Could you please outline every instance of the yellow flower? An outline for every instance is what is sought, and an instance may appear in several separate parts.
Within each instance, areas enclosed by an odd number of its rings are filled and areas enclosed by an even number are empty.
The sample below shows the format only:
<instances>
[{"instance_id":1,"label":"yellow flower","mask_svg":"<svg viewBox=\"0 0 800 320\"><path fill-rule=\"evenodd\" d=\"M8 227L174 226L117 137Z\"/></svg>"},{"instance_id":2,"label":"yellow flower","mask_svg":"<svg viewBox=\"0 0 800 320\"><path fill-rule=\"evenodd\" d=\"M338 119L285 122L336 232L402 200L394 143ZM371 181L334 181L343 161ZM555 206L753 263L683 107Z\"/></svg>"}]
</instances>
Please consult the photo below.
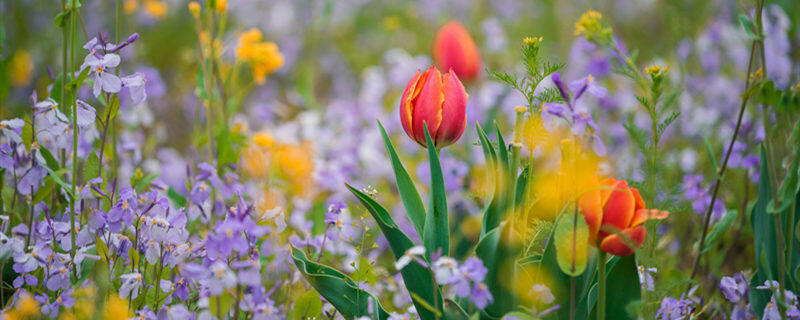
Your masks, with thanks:
<instances>
[{"instance_id":1,"label":"yellow flower","mask_svg":"<svg viewBox=\"0 0 800 320\"><path fill-rule=\"evenodd\" d=\"M116 320L127 319L135 315L129 311L127 300L119 298L118 294L112 294L105 303L102 314L102 319L107 320Z\"/></svg>"},{"instance_id":2,"label":"yellow flower","mask_svg":"<svg viewBox=\"0 0 800 320\"><path fill-rule=\"evenodd\" d=\"M40 314L40 310L39 305L35 299L27 292L22 292L24 293L20 294L14 304L14 308L10 309L8 312L4 314L4 319L8 320L12 320L32 318L37 316Z\"/></svg>"},{"instance_id":3,"label":"yellow flower","mask_svg":"<svg viewBox=\"0 0 800 320\"><path fill-rule=\"evenodd\" d=\"M138 8L139 4L137 0L126 0L123 4L123 9L126 14L131 14L135 13Z\"/></svg>"},{"instance_id":4,"label":"yellow flower","mask_svg":"<svg viewBox=\"0 0 800 320\"><path fill-rule=\"evenodd\" d=\"M215 11L219 13L223 13L226 11L227 5L227 0L217 0L216 3Z\"/></svg>"},{"instance_id":5,"label":"yellow flower","mask_svg":"<svg viewBox=\"0 0 800 320\"><path fill-rule=\"evenodd\" d=\"M201 10L201 7L199 3L195 1L192 1L188 3L188 7L189 11L193 17L198 18Z\"/></svg>"},{"instance_id":6,"label":"yellow flower","mask_svg":"<svg viewBox=\"0 0 800 320\"><path fill-rule=\"evenodd\" d=\"M149 15L157 19L162 19L166 15L167 9L167 5L165 2L156 0L146 0L144 3L144 11Z\"/></svg>"},{"instance_id":7,"label":"yellow flower","mask_svg":"<svg viewBox=\"0 0 800 320\"><path fill-rule=\"evenodd\" d=\"M587 10L574 25L574 34L577 36L585 36L587 40L595 42L600 41L611 41L611 27L604 27L601 22L602 15L598 12L593 10Z\"/></svg>"},{"instance_id":8,"label":"yellow flower","mask_svg":"<svg viewBox=\"0 0 800 320\"><path fill-rule=\"evenodd\" d=\"M668 68L659 65L656 65L645 68L645 73L654 79L662 77L668 70Z\"/></svg>"},{"instance_id":9,"label":"yellow flower","mask_svg":"<svg viewBox=\"0 0 800 320\"><path fill-rule=\"evenodd\" d=\"M24 50L17 50L14 54L10 62L10 71L11 81L14 86L19 87L28 85L31 81L33 69L33 61L30 54Z\"/></svg>"},{"instance_id":10,"label":"yellow flower","mask_svg":"<svg viewBox=\"0 0 800 320\"><path fill-rule=\"evenodd\" d=\"M278 171L281 175L290 185L291 191L297 194L309 194L313 185L311 179L311 175L314 170L314 165L312 152L310 146L299 144L288 144L277 147L272 160Z\"/></svg>"},{"instance_id":11,"label":"yellow flower","mask_svg":"<svg viewBox=\"0 0 800 320\"><path fill-rule=\"evenodd\" d=\"M284 61L283 55L280 53L276 44L272 42L262 42L262 34L259 30L254 28L246 31L241 34L239 38L239 45L236 51L237 59L249 62L251 65L254 80L259 84L263 84L266 80L266 76L274 71L283 65Z\"/></svg>"},{"instance_id":12,"label":"yellow flower","mask_svg":"<svg viewBox=\"0 0 800 320\"><path fill-rule=\"evenodd\" d=\"M540 44L543 40L543 37L527 37L523 39L523 43L527 45L536 45Z\"/></svg>"}]
</instances>

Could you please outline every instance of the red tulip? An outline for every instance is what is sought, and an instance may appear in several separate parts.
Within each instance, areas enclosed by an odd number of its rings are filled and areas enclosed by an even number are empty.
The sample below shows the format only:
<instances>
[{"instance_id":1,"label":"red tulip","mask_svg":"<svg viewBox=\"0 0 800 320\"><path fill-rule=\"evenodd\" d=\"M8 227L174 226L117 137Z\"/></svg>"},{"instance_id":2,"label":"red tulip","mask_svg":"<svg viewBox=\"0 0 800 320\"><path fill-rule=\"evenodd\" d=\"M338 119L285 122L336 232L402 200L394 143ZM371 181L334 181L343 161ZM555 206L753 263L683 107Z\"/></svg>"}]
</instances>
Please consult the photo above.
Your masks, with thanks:
<instances>
[{"instance_id":1,"label":"red tulip","mask_svg":"<svg viewBox=\"0 0 800 320\"><path fill-rule=\"evenodd\" d=\"M480 71L481 63L480 53L473 39L463 25L456 21L451 21L442 26L438 31L434 40L433 55L437 65L443 70L454 70L459 77L465 80L471 80L477 77Z\"/></svg>"},{"instance_id":2,"label":"red tulip","mask_svg":"<svg viewBox=\"0 0 800 320\"><path fill-rule=\"evenodd\" d=\"M436 148L441 148L456 142L465 130L466 124L466 116L465 112L468 96L461 82L452 70L443 76L435 67L431 67L423 73L417 72L408 83L401 99L400 110L401 123L406 133L422 146L426 148L426 141L423 124L425 123Z\"/></svg>"},{"instance_id":3,"label":"red tulip","mask_svg":"<svg viewBox=\"0 0 800 320\"><path fill-rule=\"evenodd\" d=\"M594 190L587 193L580 197L578 204L589 228L590 236L590 242L595 246L604 251L617 256L626 256L632 254L635 248L642 244L646 235L646 227L642 224L649 219L662 219L667 217L668 213L664 211L646 209L645 203L636 188L629 187L626 181L609 178L601 182L602 189Z\"/></svg>"}]
</instances>

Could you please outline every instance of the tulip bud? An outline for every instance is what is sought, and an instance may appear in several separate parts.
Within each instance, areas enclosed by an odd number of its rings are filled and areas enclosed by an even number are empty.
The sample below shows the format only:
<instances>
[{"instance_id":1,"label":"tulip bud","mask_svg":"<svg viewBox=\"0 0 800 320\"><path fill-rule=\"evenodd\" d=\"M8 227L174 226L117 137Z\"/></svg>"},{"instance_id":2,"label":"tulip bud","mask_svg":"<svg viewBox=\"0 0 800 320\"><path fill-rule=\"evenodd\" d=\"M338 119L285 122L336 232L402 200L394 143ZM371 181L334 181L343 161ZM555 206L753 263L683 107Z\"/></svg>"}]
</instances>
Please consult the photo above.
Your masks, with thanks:
<instances>
[{"instance_id":1,"label":"tulip bud","mask_svg":"<svg viewBox=\"0 0 800 320\"><path fill-rule=\"evenodd\" d=\"M435 67L431 67L423 73L417 72L408 83L401 99L400 110L401 123L406 133L423 147L427 147L423 124L426 125L436 148L441 148L456 142L465 130L466 124L466 107L468 96L460 80L452 69L447 73L443 75Z\"/></svg>"},{"instance_id":2,"label":"tulip bud","mask_svg":"<svg viewBox=\"0 0 800 320\"><path fill-rule=\"evenodd\" d=\"M626 181L609 178L601 182L599 189L593 190L580 197L578 204L589 228L590 242L601 250L617 256L626 256L634 253L634 249L642 244L646 235L645 222L650 219L662 219L668 216L667 212L655 210L647 210L644 202L636 188L629 187Z\"/></svg>"},{"instance_id":3,"label":"tulip bud","mask_svg":"<svg viewBox=\"0 0 800 320\"><path fill-rule=\"evenodd\" d=\"M443 70L453 69L458 76L462 79L469 80L476 78L480 71L481 63L480 53L473 39L463 25L455 21L451 21L442 26L438 31L434 40L433 55L437 65Z\"/></svg>"}]
</instances>

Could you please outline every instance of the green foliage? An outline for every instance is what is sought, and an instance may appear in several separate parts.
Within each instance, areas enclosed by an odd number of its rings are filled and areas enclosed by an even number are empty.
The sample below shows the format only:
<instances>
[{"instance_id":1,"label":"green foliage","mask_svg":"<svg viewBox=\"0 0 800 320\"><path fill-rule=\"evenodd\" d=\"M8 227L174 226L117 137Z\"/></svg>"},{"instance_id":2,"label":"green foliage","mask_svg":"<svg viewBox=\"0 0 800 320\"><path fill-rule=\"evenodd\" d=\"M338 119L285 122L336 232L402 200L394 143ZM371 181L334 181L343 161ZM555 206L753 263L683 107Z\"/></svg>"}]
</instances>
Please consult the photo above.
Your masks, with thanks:
<instances>
[{"instance_id":1,"label":"green foliage","mask_svg":"<svg viewBox=\"0 0 800 320\"><path fill-rule=\"evenodd\" d=\"M587 265L589 249L589 231L585 219L577 213L577 208L573 214L570 209L560 216L556 224L552 240L555 244L557 262L559 267L562 272L570 276L574 277L583 273Z\"/></svg>"},{"instance_id":2,"label":"green foliage","mask_svg":"<svg viewBox=\"0 0 800 320\"><path fill-rule=\"evenodd\" d=\"M351 319L363 316L369 317L371 319L384 320L388 318L389 314L385 311L376 297L365 291L359 288L357 283L344 274L330 267L315 262L309 261L304 252L296 248L292 247L292 258L296 266L307 281L330 303L347 319ZM373 310L372 315L368 310Z\"/></svg>"},{"instance_id":3,"label":"green foliage","mask_svg":"<svg viewBox=\"0 0 800 320\"><path fill-rule=\"evenodd\" d=\"M542 38L526 38L522 46L521 53L524 66L527 74L522 78L516 75L503 72L489 71L491 76L509 85L521 93L526 99L530 111L537 110L542 103L561 101L562 99L556 88L547 88L540 91L536 92L543 80L564 67L565 63L554 63L550 62L541 56L541 48Z\"/></svg>"},{"instance_id":4,"label":"green foliage","mask_svg":"<svg viewBox=\"0 0 800 320\"><path fill-rule=\"evenodd\" d=\"M425 124L424 126L430 166L431 186L431 202L426 217L423 236L423 242L426 248L426 255L429 257L440 250L443 256L449 256L450 238L446 194L442 170L437 150L429 133Z\"/></svg>"},{"instance_id":5,"label":"green foliage","mask_svg":"<svg viewBox=\"0 0 800 320\"><path fill-rule=\"evenodd\" d=\"M431 272L425 267L416 262L412 261L400 271L407 289L412 295L416 295L419 299L413 299L415 305L422 319L435 319L434 312L430 311L424 304L435 306L433 311L439 312L442 308L442 302L441 295ZM395 259L402 257L414 244L397 226L386 209L364 193L346 184L347 187L367 209L378 224L382 232L386 238L394 255Z\"/></svg>"},{"instance_id":6,"label":"green foliage","mask_svg":"<svg viewBox=\"0 0 800 320\"><path fill-rule=\"evenodd\" d=\"M322 314L322 302L317 291L312 289L301 295L294 304L293 308L288 315L288 320L303 320L320 318Z\"/></svg>"},{"instance_id":7,"label":"green foliage","mask_svg":"<svg viewBox=\"0 0 800 320\"><path fill-rule=\"evenodd\" d=\"M395 177L397 187L407 215L417 231L418 235L424 235L424 226L426 217L426 213L424 205L415 186L413 181L401 162L394 147L389 138L382 124L378 122L379 127L382 135L385 147L390 158Z\"/></svg>"}]
</instances>

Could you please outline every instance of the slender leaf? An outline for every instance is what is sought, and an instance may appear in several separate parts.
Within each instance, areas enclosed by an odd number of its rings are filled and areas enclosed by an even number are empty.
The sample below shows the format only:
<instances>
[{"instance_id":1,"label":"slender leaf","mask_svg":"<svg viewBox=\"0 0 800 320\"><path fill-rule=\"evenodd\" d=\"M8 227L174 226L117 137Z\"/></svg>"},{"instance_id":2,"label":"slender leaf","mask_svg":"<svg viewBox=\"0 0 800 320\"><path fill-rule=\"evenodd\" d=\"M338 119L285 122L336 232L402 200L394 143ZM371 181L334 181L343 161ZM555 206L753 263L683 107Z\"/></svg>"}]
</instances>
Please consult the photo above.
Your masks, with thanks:
<instances>
[{"instance_id":1,"label":"slender leaf","mask_svg":"<svg viewBox=\"0 0 800 320\"><path fill-rule=\"evenodd\" d=\"M386 150L389 155L394 172L397 187L407 215L409 219L412 223L420 237L423 235L426 214L424 205L415 186L413 181L401 162L393 145L381 123L378 120L378 125L380 129Z\"/></svg>"},{"instance_id":2,"label":"slender leaf","mask_svg":"<svg viewBox=\"0 0 800 320\"><path fill-rule=\"evenodd\" d=\"M439 159L438 152L428 131L426 126L424 125L430 165L431 187L431 203L426 218L423 236L423 242L427 251L426 253L429 257L440 249L443 256L449 255L449 223L448 219L446 193L444 185L444 180L441 165Z\"/></svg>"},{"instance_id":3,"label":"slender leaf","mask_svg":"<svg viewBox=\"0 0 800 320\"><path fill-rule=\"evenodd\" d=\"M345 185L359 200L367 209L376 221L387 240L396 260L402 257L414 244L397 226L386 209L379 204L367 195L349 185ZM442 301L440 293L431 274L428 269L415 262L411 262L400 271L407 289L412 294L416 294L419 298L424 300L427 304L436 306L437 310L442 310ZM435 319L434 313L429 310L419 301L415 300L414 303L422 319ZM434 299L434 287L436 296Z\"/></svg>"}]
</instances>

